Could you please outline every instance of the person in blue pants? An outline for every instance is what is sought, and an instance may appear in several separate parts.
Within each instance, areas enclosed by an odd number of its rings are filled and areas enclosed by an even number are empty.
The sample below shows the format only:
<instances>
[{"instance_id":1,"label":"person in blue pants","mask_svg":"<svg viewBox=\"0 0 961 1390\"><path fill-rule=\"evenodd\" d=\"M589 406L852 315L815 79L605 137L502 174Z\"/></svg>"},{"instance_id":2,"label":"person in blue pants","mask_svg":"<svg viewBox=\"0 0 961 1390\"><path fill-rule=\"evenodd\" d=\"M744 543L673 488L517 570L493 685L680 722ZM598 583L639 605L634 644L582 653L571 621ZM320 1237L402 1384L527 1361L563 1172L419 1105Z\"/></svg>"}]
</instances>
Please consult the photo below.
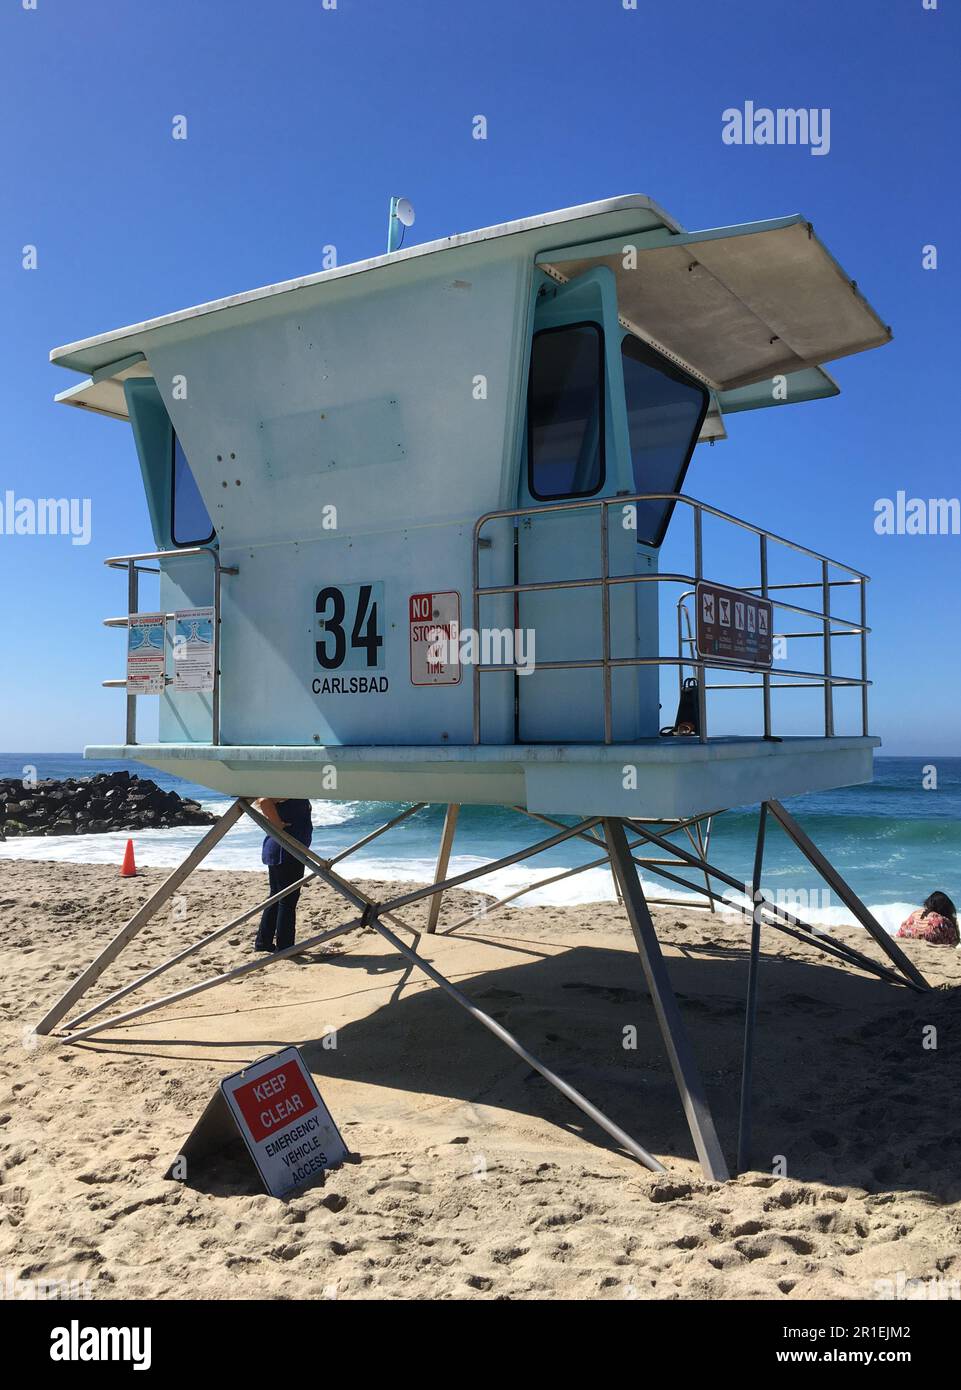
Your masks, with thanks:
<instances>
[{"instance_id":1,"label":"person in blue pants","mask_svg":"<svg viewBox=\"0 0 961 1390\"><path fill-rule=\"evenodd\" d=\"M295 943L296 912L300 889L264 909L254 945L255 951L282 951ZM312 833L310 800L304 799L282 799L262 798L255 803L263 816L306 847L311 843ZM302 878L304 873L304 865L284 849L280 842L268 834L263 840L262 861L268 868L269 892L271 897Z\"/></svg>"}]
</instances>

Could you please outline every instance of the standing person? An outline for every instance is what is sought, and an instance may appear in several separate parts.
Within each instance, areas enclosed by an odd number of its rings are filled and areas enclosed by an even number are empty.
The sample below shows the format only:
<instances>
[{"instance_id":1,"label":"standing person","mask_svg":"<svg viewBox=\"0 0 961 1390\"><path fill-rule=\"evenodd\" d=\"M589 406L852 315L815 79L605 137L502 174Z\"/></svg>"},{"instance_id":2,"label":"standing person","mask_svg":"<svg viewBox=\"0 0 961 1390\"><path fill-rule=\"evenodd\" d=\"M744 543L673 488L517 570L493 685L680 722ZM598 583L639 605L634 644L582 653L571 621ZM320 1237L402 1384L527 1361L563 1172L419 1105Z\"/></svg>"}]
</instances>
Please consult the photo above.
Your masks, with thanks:
<instances>
[{"instance_id":1,"label":"standing person","mask_svg":"<svg viewBox=\"0 0 961 1390\"><path fill-rule=\"evenodd\" d=\"M254 945L255 951L281 951L295 943L296 909L300 891L298 889L264 909ZM283 830L306 847L310 845L312 837L311 806L308 799L279 799L263 798L254 803L266 819ZM262 861L268 868L270 897L304 877L304 865L285 850L278 840L267 834L263 840Z\"/></svg>"},{"instance_id":2,"label":"standing person","mask_svg":"<svg viewBox=\"0 0 961 1390\"><path fill-rule=\"evenodd\" d=\"M959 946L959 930L955 905L944 892L936 891L927 898L921 908L913 912L902 924L897 933L900 938L924 940L932 944Z\"/></svg>"}]
</instances>

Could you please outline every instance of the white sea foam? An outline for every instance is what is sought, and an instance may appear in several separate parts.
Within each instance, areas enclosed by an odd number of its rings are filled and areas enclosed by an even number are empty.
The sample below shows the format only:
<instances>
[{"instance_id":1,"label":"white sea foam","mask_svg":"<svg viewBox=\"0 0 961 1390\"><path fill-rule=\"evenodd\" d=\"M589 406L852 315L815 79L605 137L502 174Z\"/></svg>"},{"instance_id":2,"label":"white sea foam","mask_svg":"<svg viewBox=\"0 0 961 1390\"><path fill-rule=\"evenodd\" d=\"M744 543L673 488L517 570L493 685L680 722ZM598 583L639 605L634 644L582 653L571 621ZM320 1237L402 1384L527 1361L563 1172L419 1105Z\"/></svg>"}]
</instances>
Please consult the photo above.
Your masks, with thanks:
<instances>
[{"instance_id":1,"label":"white sea foam","mask_svg":"<svg viewBox=\"0 0 961 1390\"><path fill-rule=\"evenodd\" d=\"M0 842L0 858L95 864L117 864L121 862L128 837L134 840L137 863L145 867L172 868L179 864L206 831L196 827L109 832L93 835L19 837ZM262 871L260 854L263 835L252 822L241 821L213 850L204 862L205 868ZM348 823L355 813L356 803L312 801L312 821L315 827L330 827ZM203 800L202 807L216 815L222 814L233 802L229 800Z\"/></svg>"},{"instance_id":2,"label":"white sea foam","mask_svg":"<svg viewBox=\"0 0 961 1390\"><path fill-rule=\"evenodd\" d=\"M840 926L859 926L851 912L842 906L829 906L816 903L800 903L790 899L783 901L772 895L776 904L806 924L827 930ZM869 911L888 934L895 935L900 925L919 904L904 902L866 905ZM718 910L732 916L738 915L739 910L749 911L747 896L732 892L722 895L730 906Z\"/></svg>"},{"instance_id":3,"label":"white sea foam","mask_svg":"<svg viewBox=\"0 0 961 1390\"><path fill-rule=\"evenodd\" d=\"M137 862L143 867L172 868L179 864L204 832L194 827L74 836L21 837L0 843L0 859L41 860L120 866L128 837L134 839ZM512 900L515 906L568 906L615 900L610 871L599 866L532 890ZM436 859L424 855L387 856L376 844L352 856L343 866L349 876L381 882L424 883L433 880ZM570 865L541 863L536 867L514 865L483 876L463 886L466 892L476 891L478 912L483 905L482 894L501 899L542 881L564 873ZM240 823L216 846L205 861L204 868L263 872L260 853L263 836L252 824ZM821 928L855 924L852 915L842 906L796 905L786 901L783 905L804 921ZM356 810L353 804L314 801L312 818L315 827L334 827L347 824ZM891 934L918 904L900 902L868 905L878 922ZM699 902L697 897L641 874L643 887L649 898L676 902L680 908ZM451 857L449 877L482 867L484 859L467 854ZM229 802L204 801L205 808L217 813L225 809ZM740 895L731 893L732 911L746 900Z\"/></svg>"},{"instance_id":4,"label":"white sea foam","mask_svg":"<svg viewBox=\"0 0 961 1390\"><path fill-rule=\"evenodd\" d=\"M202 832L194 828L180 828L75 836L20 837L0 843L0 859L40 860L68 863L120 865L128 838L133 838L137 864L146 867L173 868L181 862L197 842ZM204 862L206 868L261 870L260 847L263 836L253 828L249 830L237 827L216 847Z\"/></svg>"},{"instance_id":5,"label":"white sea foam","mask_svg":"<svg viewBox=\"0 0 961 1390\"><path fill-rule=\"evenodd\" d=\"M359 802L337 802L322 800L313 800L311 804L312 808L312 824L317 827L343 824L349 822L356 815ZM205 809L218 816L223 814L233 803L233 798L213 800L203 799L201 803Z\"/></svg>"}]
</instances>

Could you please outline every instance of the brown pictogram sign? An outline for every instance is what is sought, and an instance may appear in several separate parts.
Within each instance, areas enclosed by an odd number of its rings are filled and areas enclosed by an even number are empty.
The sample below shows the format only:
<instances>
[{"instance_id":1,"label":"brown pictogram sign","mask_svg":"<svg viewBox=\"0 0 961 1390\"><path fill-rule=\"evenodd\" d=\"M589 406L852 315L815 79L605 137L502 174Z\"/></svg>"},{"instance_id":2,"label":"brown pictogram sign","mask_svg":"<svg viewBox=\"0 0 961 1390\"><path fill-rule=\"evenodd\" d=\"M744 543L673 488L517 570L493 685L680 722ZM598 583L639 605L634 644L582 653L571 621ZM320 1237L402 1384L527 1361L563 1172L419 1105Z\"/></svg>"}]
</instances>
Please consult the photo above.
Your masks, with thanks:
<instances>
[{"instance_id":1,"label":"brown pictogram sign","mask_svg":"<svg viewBox=\"0 0 961 1390\"><path fill-rule=\"evenodd\" d=\"M724 661L742 667L770 667L773 661L772 606L770 601L744 591L701 580L696 587L696 642L699 656Z\"/></svg>"}]
</instances>

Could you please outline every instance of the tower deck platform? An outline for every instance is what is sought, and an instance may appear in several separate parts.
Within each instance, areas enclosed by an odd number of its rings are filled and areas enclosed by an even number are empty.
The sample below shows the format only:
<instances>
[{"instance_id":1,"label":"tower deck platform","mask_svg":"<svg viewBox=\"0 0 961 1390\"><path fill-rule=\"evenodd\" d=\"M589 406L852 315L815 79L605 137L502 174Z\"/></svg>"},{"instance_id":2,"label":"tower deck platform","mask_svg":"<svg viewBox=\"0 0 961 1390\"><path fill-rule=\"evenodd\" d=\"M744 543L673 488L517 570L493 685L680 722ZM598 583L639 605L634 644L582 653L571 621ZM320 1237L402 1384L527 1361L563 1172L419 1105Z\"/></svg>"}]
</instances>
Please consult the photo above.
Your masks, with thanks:
<instances>
[{"instance_id":1,"label":"tower deck platform","mask_svg":"<svg viewBox=\"0 0 961 1390\"><path fill-rule=\"evenodd\" d=\"M199 783L232 797L297 796L335 800L416 801L490 805L509 804L542 813L662 818L684 816L870 781L876 737L788 737L780 739L729 736L699 741L695 738L660 738L615 745L571 744L448 746L240 746L184 744L149 744L90 746L84 751L87 759L141 762L157 770Z\"/></svg>"}]
</instances>

